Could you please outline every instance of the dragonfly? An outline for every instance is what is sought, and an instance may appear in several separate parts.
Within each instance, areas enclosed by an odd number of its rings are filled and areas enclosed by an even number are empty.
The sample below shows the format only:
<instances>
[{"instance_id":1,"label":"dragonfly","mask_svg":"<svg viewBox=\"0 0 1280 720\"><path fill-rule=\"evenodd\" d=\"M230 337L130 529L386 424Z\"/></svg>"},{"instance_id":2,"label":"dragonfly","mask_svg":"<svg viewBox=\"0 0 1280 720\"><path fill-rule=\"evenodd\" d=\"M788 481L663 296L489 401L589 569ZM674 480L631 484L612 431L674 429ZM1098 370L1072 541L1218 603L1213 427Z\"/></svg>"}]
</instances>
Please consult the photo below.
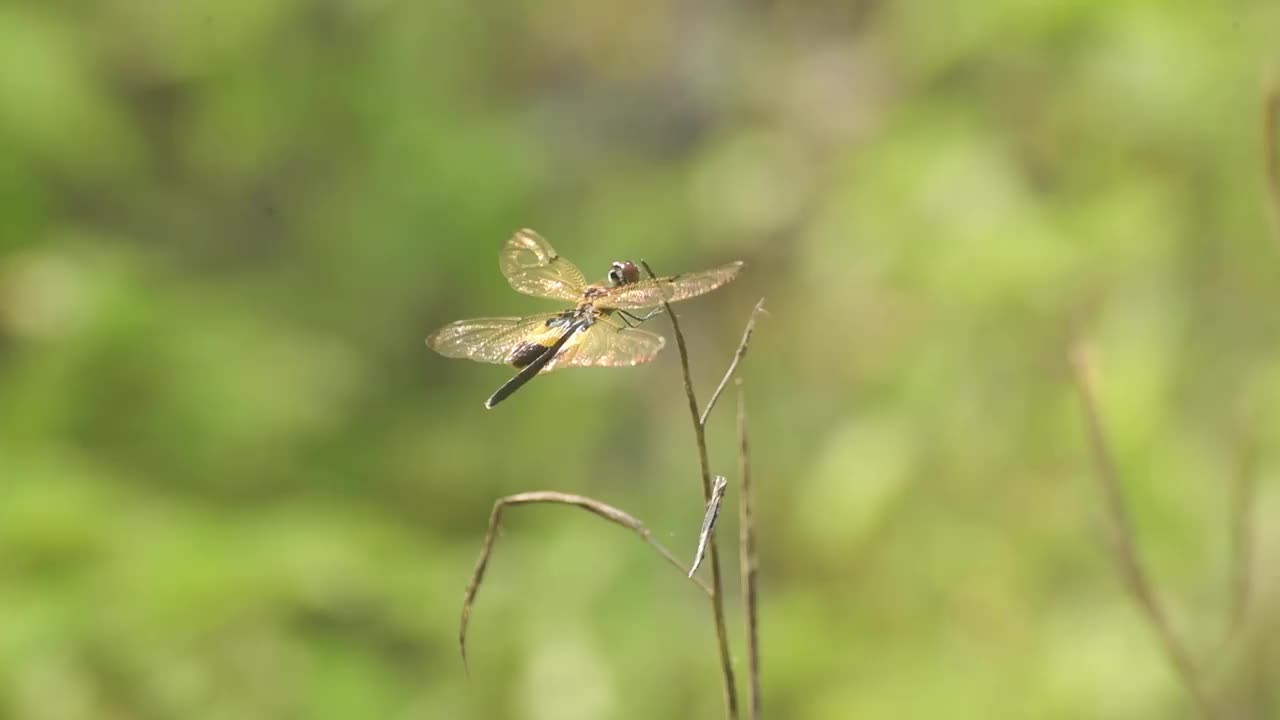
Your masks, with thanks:
<instances>
[{"instance_id":1,"label":"dragonfly","mask_svg":"<svg viewBox=\"0 0 1280 720\"><path fill-rule=\"evenodd\" d=\"M641 329L639 325L662 310L658 307L642 315L632 313L711 292L734 279L743 265L740 261L697 272L641 280L638 267L630 261L613 262L603 282L589 284L579 267L559 255L540 234L525 228L515 233L500 251L500 269L514 290L533 296L573 303L572 307L556 312L514 317L495 317L460 320L441 327L426 338L427 345L443 356L512 366L520 371L485 400L485 407L491 409L537 375L568 367L631 367L653 360L665 344L663 336Z\"/></svg>"}]
</instances>

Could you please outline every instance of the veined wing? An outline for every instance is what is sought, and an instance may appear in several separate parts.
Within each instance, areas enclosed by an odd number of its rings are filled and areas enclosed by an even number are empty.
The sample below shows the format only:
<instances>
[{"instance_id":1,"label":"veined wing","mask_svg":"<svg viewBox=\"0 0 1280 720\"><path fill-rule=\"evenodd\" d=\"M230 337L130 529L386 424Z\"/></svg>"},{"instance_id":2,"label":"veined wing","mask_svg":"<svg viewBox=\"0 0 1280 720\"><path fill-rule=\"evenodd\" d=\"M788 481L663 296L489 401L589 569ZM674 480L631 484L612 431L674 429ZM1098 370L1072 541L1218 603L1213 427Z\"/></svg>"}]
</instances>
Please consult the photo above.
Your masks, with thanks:
<instances>
[{"instance_id":1,"label":"veined wing","mask_svg":"<svg viewBox=\"0 0 1280 720\"><path fill-rule=\"evenodd\" d=\"M600 320L571 338L560 351L541 372L548 372L565 367L619 367L632 366L651 361L664 346L665 340L662 336L640 329L619 327L606 320Z\"/></svg>"},{"instance_id":2,"label":"veined wing","mask_svg":"<svg viewBox=\"0 0 1280 720\"><path fill-rule=\"evenodd\" d=\"M558 316L557 312L523 317L502 317L469 319L453 322L437 330L426 338L427 345L443 356L454 358L465 358L481 362L510 364L515 349L528 341L537 342L559 330L546 325L548 321Z\"/></svg>"},{"instance_id":3,"label":"veined wing","mask_svg":"<svg viewBox=\"0 0 1280 720\"><path fill-rule=\"evenodd\" d=\"M512 288L522 293L542 297L576 302L582 299L583 291L587 283L582 273L574 264L558 255L549 243L534 231L522 228L507 242L500 254L500 268Z\"/></svg>"},{"instance_id":4,"label":"veined wing","mask_svg":"<svg viewBox=\"0 0 1280 720\"><path fill-rule=\"evenodd\" d=\"M598 307L628 309L640 309L659 305L665 300L673 302L699 296L720 287L734 279L743 265L740 261L707 270L651 279L646 279L613 288L593 303Z\"/></svg>"}]
</instances>

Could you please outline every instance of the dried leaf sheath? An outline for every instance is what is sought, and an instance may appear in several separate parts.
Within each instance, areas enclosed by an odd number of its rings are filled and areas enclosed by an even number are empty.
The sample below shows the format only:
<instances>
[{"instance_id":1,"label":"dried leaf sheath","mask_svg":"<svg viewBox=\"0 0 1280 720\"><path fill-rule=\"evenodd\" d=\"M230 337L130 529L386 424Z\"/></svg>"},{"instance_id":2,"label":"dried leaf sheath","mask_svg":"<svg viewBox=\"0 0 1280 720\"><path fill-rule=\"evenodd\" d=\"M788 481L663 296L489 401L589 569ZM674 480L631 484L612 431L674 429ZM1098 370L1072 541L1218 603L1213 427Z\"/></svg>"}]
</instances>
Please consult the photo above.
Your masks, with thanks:
<instances>
[{"instance_id":1,"label":"dried leaf sheath","mask_svg":"<svg viewBox=\"0 0 1280 720\"><path fill-rule=\"evenodd\" d=\"M723 476L716 476L711 501L708 503L700 530L698 542L693 562L688 574L691 578L702 562L708 542L714 530L719 515L722 502L727 485L727 479Z\"/></svg>"}]
</instances>

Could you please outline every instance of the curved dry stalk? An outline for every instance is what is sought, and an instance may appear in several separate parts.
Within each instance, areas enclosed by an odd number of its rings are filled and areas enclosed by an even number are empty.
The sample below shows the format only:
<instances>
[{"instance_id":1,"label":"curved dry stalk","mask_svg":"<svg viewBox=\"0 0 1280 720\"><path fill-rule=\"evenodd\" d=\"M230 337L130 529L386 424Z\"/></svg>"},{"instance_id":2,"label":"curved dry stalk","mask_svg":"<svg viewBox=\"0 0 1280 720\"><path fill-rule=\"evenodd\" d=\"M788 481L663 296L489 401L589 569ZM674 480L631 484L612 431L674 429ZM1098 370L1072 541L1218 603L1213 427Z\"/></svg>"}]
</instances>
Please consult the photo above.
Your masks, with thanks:
<instances>
[{"instance_id":1,"label":"curved dry stalk","mask_svg":"<svg viewBox=\"0 0 1280 720\"><path fill-rule=\"evenodd\" d=\"M736 689L723 602L723 586L717 539L712 535L708 541L712 591L710 599L716 630L719 656L724 683L724 692L727 718L737 720L738 712ZM680 359L685 392L688 402L698 452L704 503L710 504L713 493L704 426L700 421L698 406L689 368L686 341L680 328L678 319L664 293L663 307L672 324ZM651 279L657 277L644 259L639 261Z\"/></svg>"},{"instance_id":2,"label":"curved dry stalk","mask_svg":"<svg viewBox=\"0 0 1280 720\"><path fill-rule=\"evenodd\" d=\"M1130 515L1121 484L1102 426L1094 389L1092 367L1085 347L1078 342L1070 354L1073 376L1079 395L1095 466L1095 473L1104 496L1109 525L1112 552L1124 581L1142 613L1154 630L1170 663L1174 667L1194 702L1200 716L1209 720L1217 717L1196 665L1172 626L1159 602L1151 582L1137 552Z\"/></svg>"},{"instance_id":3,"label":"curved dry stalk","mask_svg":"<svg viewBox=\"0 0 1280 720\"><path fill-rule=\"evenodd\" d=\"M471 609L484 575L497 538L502 512L507 506L540 503L568 505L581 508L610 522L634 531L646 543L652 547L669 563L682 573L687 575L687 570L667 549L654 539L646 526L633 516L612 506L589 497L553 491L531 491L499 498L494 504L480 555L465 592L459 631L459 648L465 670L469 673L466 649L466 641ZM713 596L712 588L700 579L694 578L694 582L709 596Z\"/></svg>"},{"instance_id":4,"label":"curved dry stalk","mask_svg":"<svg viewBox=\"0 0 1280 720\"><path fill-rule=\"evenodd\" d=\"M748 662L748 717L752 720L760 720L761 702L759 662L757 583L758 559L756 550L752 508L752 486L744 387L742 379L738 377L737 384L740 487L739 493L740 527L739 549L740 553L740 576L744 601L744 616Z\"/></svg>"}]
</instances>

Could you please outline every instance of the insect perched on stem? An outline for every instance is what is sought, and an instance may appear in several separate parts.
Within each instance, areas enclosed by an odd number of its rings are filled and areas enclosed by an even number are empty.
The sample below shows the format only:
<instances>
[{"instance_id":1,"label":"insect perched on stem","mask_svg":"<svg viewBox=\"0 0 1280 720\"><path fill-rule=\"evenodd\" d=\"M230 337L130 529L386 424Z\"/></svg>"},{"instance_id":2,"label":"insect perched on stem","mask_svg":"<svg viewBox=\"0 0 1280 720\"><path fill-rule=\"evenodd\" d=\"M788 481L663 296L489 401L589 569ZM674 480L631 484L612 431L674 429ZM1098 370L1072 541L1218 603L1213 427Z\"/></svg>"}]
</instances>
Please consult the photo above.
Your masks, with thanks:
<instances>
[{"instance_id":1,"label":"insect perched on stem","mask_svg":"<svg viewBox=\"0 0 1280 720\"><path fill-rule=\"evenodd\" d=\"M665 344L662 336L637 328L661 309L637 316L631 312L701 295L724 285L736 276L743 263L735 262L703 271L641 280L638 268L631 261L613 262L604 282L589 285L580 269L557 254L549 243L532 230L519 230L500 252L500 269L514 290L530 295L575 303L574 307L557 312L518 317L477 318L450 323L426 337L427 345L443 356L510 365L520 370L484 403L491 409L538 374L564 367L598 366L605 367L632 366L652 360Z\"/></svg>"}]
</instances>

